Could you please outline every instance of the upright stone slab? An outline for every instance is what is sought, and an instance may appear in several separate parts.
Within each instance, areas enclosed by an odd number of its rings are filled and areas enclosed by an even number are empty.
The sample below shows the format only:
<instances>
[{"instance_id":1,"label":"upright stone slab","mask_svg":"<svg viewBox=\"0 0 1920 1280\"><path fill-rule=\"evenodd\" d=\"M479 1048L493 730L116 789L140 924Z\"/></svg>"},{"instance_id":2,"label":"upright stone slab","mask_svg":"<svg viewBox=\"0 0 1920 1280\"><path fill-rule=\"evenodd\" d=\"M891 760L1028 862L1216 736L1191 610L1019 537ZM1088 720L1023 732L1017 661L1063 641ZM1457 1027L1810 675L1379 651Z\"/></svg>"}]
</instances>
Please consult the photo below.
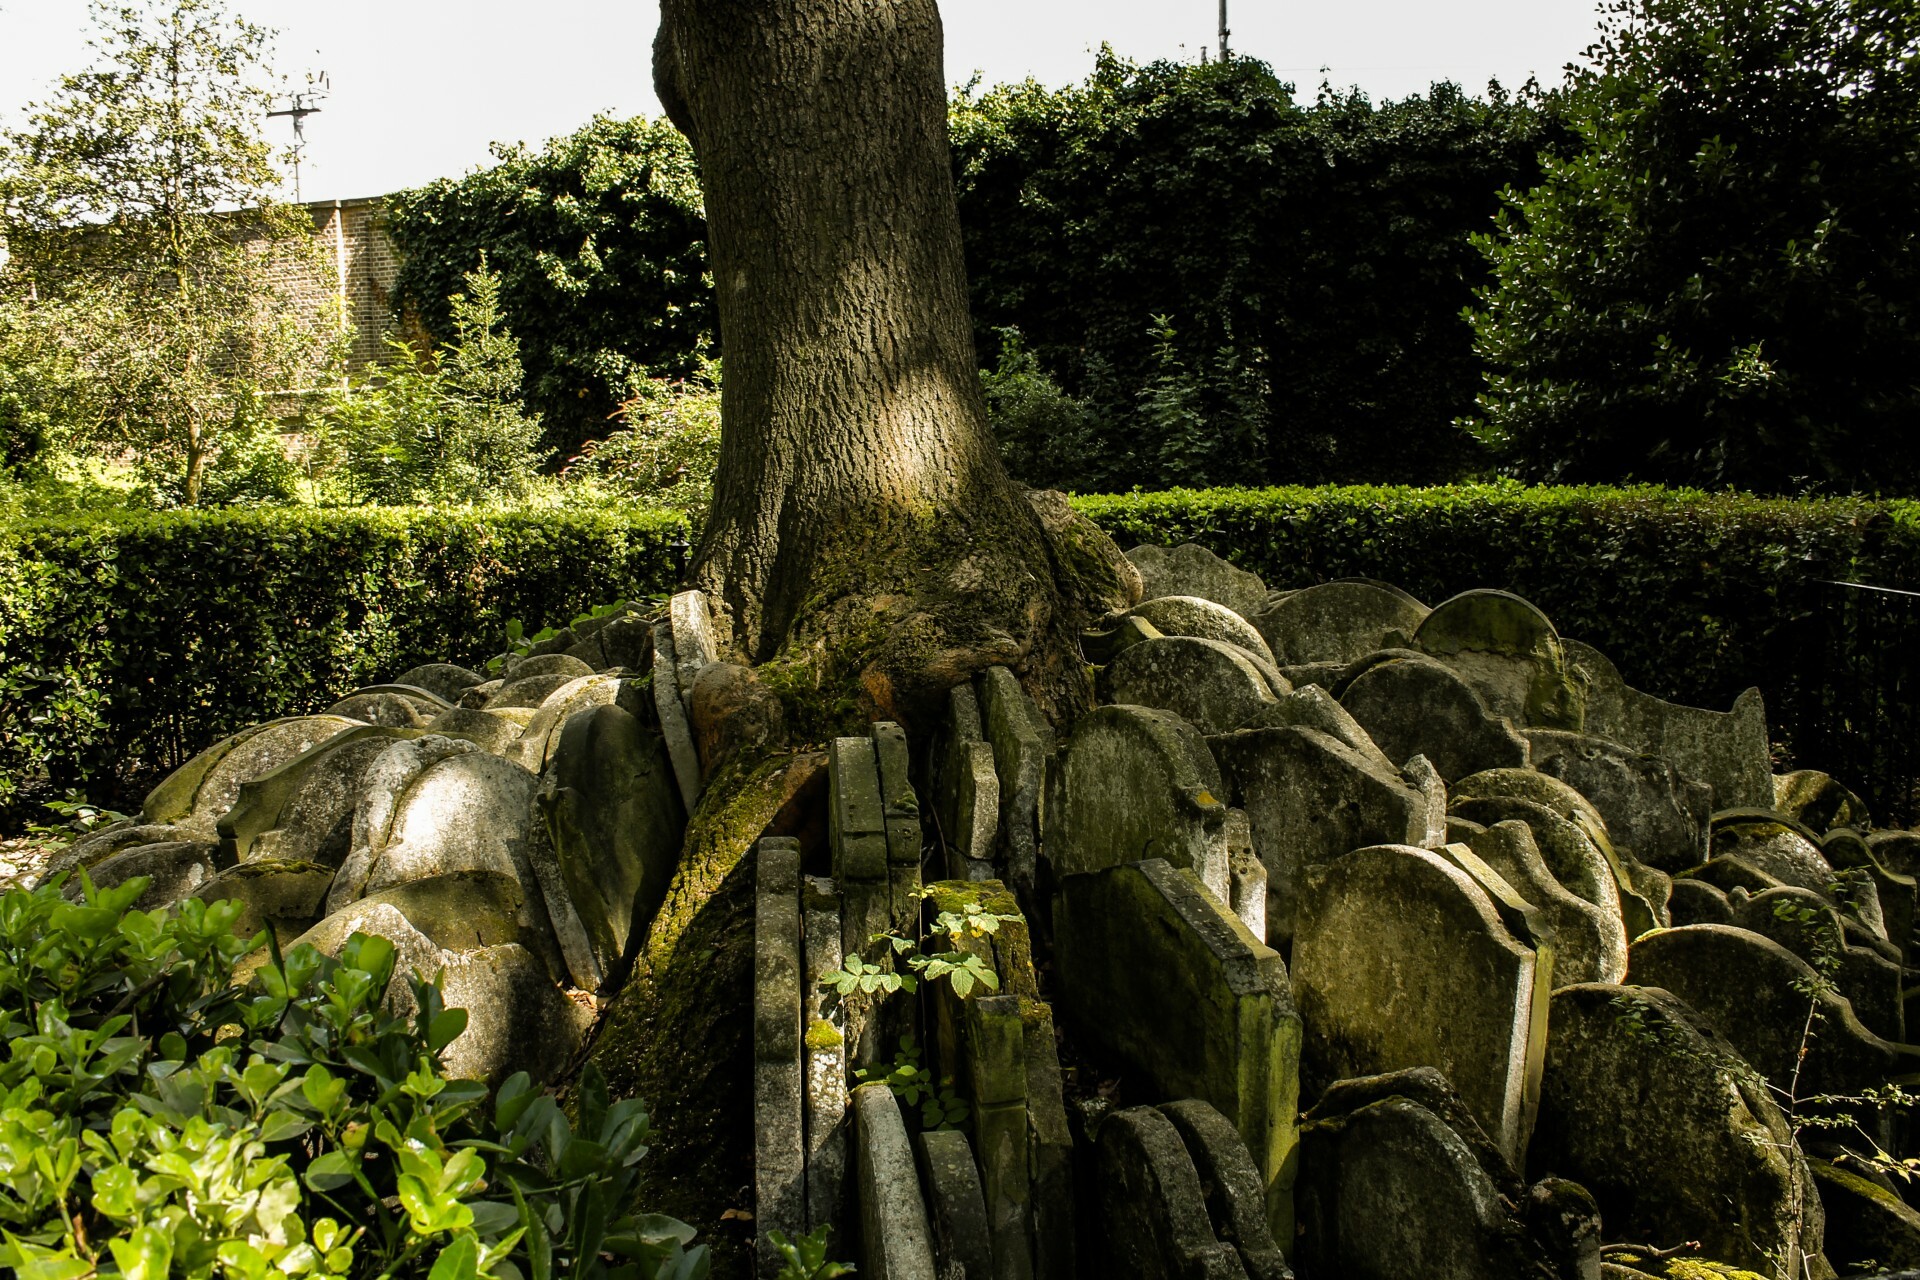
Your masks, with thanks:
<instances>
[{"instance_id":1,"label":"upright stone slab","mask_svg":"<svg viewBox=\"0 0 1920 1280\"><path fill-rule=\"evenodd\" d=\"M869 737L834 738L828 749L828 830L834 877L841 897L842 953L863 956L869 963L891 964L891 952L871 939L890 930L899 917L896 888L889 859L885 811L873 738ZM850 1007L846 1028L851 1062L864 1067L892 1052L881 1050L897 1036L874 1019L879 1003L863 1000ZM917 875L917 869L900 869L905 875Z\"/></svg>"},{"instance_id":2,"label":"upright stone slab","mask_svg":"<svg viewBox=\"0 0 1920 1280\"><path fill-rule=\"evenodd\" d=\"M1301 1027L1282 958L1258 939L1191 874L1156 858L1062 879L1055 901L1055 966L1062 1014L1073 1034L1125 1066L1162 1098L1198 1097L1230 1118L1263 1173L1268 1218L1277 1239L1289 1239Z\"/></svg>"},{"instance_id":3,"label":"upright stone slab","mask_svg":"<svg viewBox=\"0 0 1920 1280\"><path fill-rule=\"evenodd\" d=\"M1774 798L1765 703L1758 689L1748 689L1737 698L1729 712L1718 712L1671 703L1630 688L1609 659L1592 647L1572 640L1561 642L1576 673L1586 684L1586 716L1584 732L1620 743L1636 751L1670 761L1684 776L1705 782L1714 789L1716 808L1771 807Z\"/></svg>"},{"instance_id":4,"label":"upright stone slab","mask_svg":"<svg viewBox=\"0 0 1920 1280\"><path fill-rule=\"evenodd\" d=\"M803 963L800 912L800 849L796 840L771 838L761 840L756 857L754 1043L755 1217L757 1274L769 1278L777 1276L782 1263L766 1237L776 1229L791 1239L805 1233L807 1220L802 1003Z\"/></svg>"},{"instance_id":5,"label":"upright stone slab","mask_svg":"<svg viewBox=\"0 0 1920 1280\"><path fill-rule=\"evenodd\" d=\"M1175 867L1191 868L1225 903L1230 896L1224 833L1227 812L1217 765L1198 731L1172 713L1131 706L1105 706L1081 718L1062 755L1048 809L1048 850L1056 880L1146 858L1163 858Z\"/></svg>"},{"instance_id":6,"label":"upright stone slab","mask_svg":"<svg viewBox=\"0 0 1920 1280\"><path fill-rule=\"evenodd\" d=\"M966 1058L973 1109L971 1120L991 1238L996 1280L1026 1280L1033 1275L1033 1247L1025 1027L1018 995L976 996L964 1003Z\"/></svg>"},{"instance_id":7,"label":"upright stone slab","mask_svg":"<svg viewBox=\"0 0 1920 1280\"><path fill-rule=\"evenodd\" d=\"M596 706L617 705L643 724L651 725L657 718L657 711L647 703L642 686L618 673L599 673L577 677L560 686L547 696L527 722L515 743L503 754L534 773L541 773L552 759L566 724L574 715Z\"/></svg>"},{"instance_id":8,"label":"upright stone slab","mask_svg":"<svg viewBox=\"0 0 1920 1280\"><path fill-rule=\"evenodd\" d=\"M350 695L326 708L323 714L339 716L360 721L368 725L403 728L421 728L431 716L422 714L413 701L392 693L360 691Z\"/></svg>"},{"instance_id":9,"label":"upright stone slab","mask_svg":"<svg viewBox=\"0 0 1920 1280\"><path fill-rule=\"evenodd\" d=\"M1035 882L1041 814L1040 810L1047 765L1055 746L1053 731L1009 669L995 666L980 674L977 685L984 730L994 749L995 764L1000 783L1000 829L1007 865L1007 877L1019 892L1030 895Z\"/></svg>"},{"instance_id":10,"label":"upright stone slab","mask_svg":"<svg viewBox=\"0 0 1920 1280\"><path fill-rule=\"evenodd\" d=\"M1386 756L1348 712L1324 689L1316 685L1307 685L1280 696L1240 727L1244 729L1294 727L1313 729L1326 734L1360 754L1374 759L1391 772L1399 767Z\"/></svg>"},{"instance_id":11,"label":"upright stone slab","mask_svg":"<svg viewBox=\"0 0 1920 1280\"><path fill-rule=\"evenodd\" d=\"M1626 972L1628 938L1618 910L1608 911L1569 891L1553 876L1542 859L1531 829L1519 821L1506 819L1467 837L1467 844L1541 913L1541 922L1554 943L1554 981L1562 986L1585 982L1619 982Z\"/></svg>"},{"instance_id":12,"label":"upright stone slab","mask_svg":"<svg viewBox=\"0 0 1920 1280\"><path fill-rule=\"evenodd\" d=\"M1901 964L1867 947L1849 944L1841 917L1823 897L1803 889L1784 887L1730 900L1727 919L1696 922L1730 924L1767 937L1807 963L1824 970L1868 1030L1888 1041L1901 1044L1906 1038L1902 995L1903 971Z\"/></svg>"},{"instance_id":13,"label":"upright stone slab","mask_svg":"<svg viewBox=\"0 0 1920 1280\"><path fill-rule=\"evenodd\" d=\"M1198 1175L1175 1126L1157 1110L1142 1105L1106 1116L1096 1133L1094 1202L1101 1212L1096 1238L1104 1253L1102 1274L1152 1280L1246 1280L1247 1274L1233 1246L1217 1239Z\"/></svg>"},{"instance_id":14,"label":"upright stone slab","mask_svg":"<svg viewBox=\"0 0 1920 1280\"><path fill-rule=\"evenodd\" d=\"M1229 878L1228 904L1255 938L1268 942L1267 911L1269 888L1269 874L1255 849L1250 820L1243 809L1229 809L1225 832Z\"/></svg>"},{"instance_id":15,"label":"upright stone slab","mask_svg":"<svg viewBox=\"0 0 1920 1280\"><path fill-rule=\"evenodd\" d=\"M1481 1124L1511 1160L1522 1158L1533 1124L1545 1030L1545 1002L1551 976L1537 968L1535 939L1516 937L1487 891L1461 868L1431 852L1404 846L1380 846L1352 852L1308 880L1302 896L1293 952L1293 988L1307 1032L1302 1071L1314 1093L1343 1078L1424 1066L1437 1067L1453 1081Z\"/></svg>"},{"instance_id":16,"label":"upright stone slab","mask_svg":"<svg viewBox=\"0 0 1920 1280\"><path fill-rule=\"evenodd\" d=\"M1708 820L1712 809L1712 788L1683 778L1668 762L1592 736L1549 730L1527 732L1534 769L1567 782L1594 805L1616 844L1651 866L1674 873L1697 864L1706 857Z\"/></svg>"},{"instance_id":17,"label":"upright stone slab","mask_svg":"<svg viewBox=\"0 0 1920 1280\"><path fill-rule=\"evenodd\" d=\"M1437 660L1409 656L1382 662L1365 670L1349 683L1339 697L1342 705L1390 759L1402 764L1416 755L1425 755L1449 783L1485 769L1527 765L1527 743L1505 718L1491 712L1464 678Z\"/></svg>"},{"instance_id":18,"label":"upright stone slab","mask_svg":"<svg viewBox=\"0 0 1920 1280\"><path fill-rule=\"evenodd\" d=\"M1099 695L1108 702L1159 708L1180 716L1208 735L1240 728L1274 700L1275 692L1292 692L1277 673L1270 678L1285 686L1276 691L1247 653L1233 644L1190 636L1165 636L1129 646L1100 672Z\"/></svg>"},{"instance_id":19,"label":"upright stone slab","mask_svg":"<svg viewBox=\"0 0 1920 1280\"><path fill-rule=\"evenodd\" d=\"M1000 787L991 743L987 742L976 695L971 684L960 684L948 691L949 718L935 746L934 768L937 812L948 858L947 877L957 879L987 879L993 876L992 862L998 835Z\"/></svg>"},{"instance_id":20,"label":"upright stone slab","mask_svg":"<svg viewBox=\"0 0 1920 1280\"><path fill-rule=\"evenodd\" d=\"M1822 833L1842 827L1866 830L1873 825L1867 804L1854 792L1824 772L1817 770L1798 770L1773 778L1772 808Z\"/></svg>"},{"instance_id":21,"label":"upright stone slab","mask_svg":"<svg viewBox=\"0 0 1920 1280\"><path fill-rule=\"evenodd\" d=\"M684 701L690 693L701 671L720 657L705 596L699 590L687 590L675 594L670 601L668 618L674 642L673 653L676 683Z\"/></svg>"},{"instance_id":22,"label":"upright stone slab","mask_svg":"<svg viewBox=\"0 0 1920 1280\"><path fill-rule=\"evenodd\" d=\"M1504 591L1480 589L1461 593L1436 606L1413 635L1413 646L1436 657L1464 678L1490 712L1522 727L1580 730L1585 717L1585 689L1568 660L1554 626L1538 608L1520 597Z\"/></svg>"},{"instance_id":23,"label":"upright stone slab","mask_svg":"<svg viewBox=\"0 0 1920 1280\"><path fill-rule=\"evenodd\" d=\"M910 762L907 738L901 725L883 720L874 724L871 729L879 777L890 866L918 868L920 862L921 836L918 800L909 781Z\"/></svg>"},{"instance_id":24,"label":"upright stone slab","mask_svg":"<svg viewBox=\"0 0 1920 1280\"><path fill-rule=\"evenodd\" d=\"M936 1280L928 1215L899 1106L890 1088L882 1082L860 1086L852 1093L852 1109L855 1117L856 1177L863 1248L860 1275L867 1280Z\"/></svg>"},{"instance_id":25,"label":"upright stone slab","mask_svg":"<svg viewBox=\"0 0 1920 1280\"><path fill-rule=\"evenodd\" d=\"M1160 1104L1156 1109L1172 1122L1199 1176L1214 1233L1221 1242L1233 1246L1250 1280L1292 1280L1292 1275L1270 1232L1261 1177L1241 1136L1218 1110L1195 1098Z\"/></svg>"},{"instance_id":26,"label":"upright stone slab","mask_svg":"<svg viewBox=\"0 0 1920 1280\"><path fill-rule=\"evenodd\" d=\"M1362 579L1346 579L1289 592L1271 601L1249 616L1270 646L1277 662L1288 666L1325 663L1348 664L1390 645L1390 637L1412 637L1430 610L1398 587Z\"/></svg>"},{"instance_id":27,"label":"upright stone slab","mask_svg":"<svg viewBox=\"0 0 1920 1280\"><path fill-rule=\"evenodd\" d=\"M1659 906L1635 883L1635 874L1603 840L1604 830L1588 823L1578 810L1570 817L1543 804L1510 796L1473 797L1456 788L1450 807L1451 815L1489 826L1511 819L1529 826L1544 862L1563 886L1606 912L1619 915L1630 939L1666 924L1663 893Z\"/></svg>"},{"instance_id":28,"label":"upright stone slab","mask_svg":"<svg viewBox=\"0 0 1920 1280\"><path fill-rule=\"evenodd\" d=\"M242 785L283 766L317 744L359 724L345 717L320 715L273 720L232 735L192 758L169 775L146 798L141 809L144 823L190 826L211 834L217 822L235 802Z\"/></svg>"},{"instance_id":29,"label":"upright stone slab","mask_svg":"<svg viewBox=\"0 0 1920 1280\"><path fill-rule=\"evenodd\" d=\"M1066 1111L1051 1008L1033 997L1020 996L1020 1007L1025 1033L1028 1140L1034 1244L1034 1273L1038 1280L1077 1280L1077 1209L1074 1191L1074 1143Z\"/></svg>"},{"instance_id":30,"label":"upright stone slab","mask_svg":"<svg viewBox=\"0 0 1920 1280\"><path fill-rule=\"evenodd\" d=\"M977 1168L965 1132L949 1129L914 1134L913 1143L928 1206L936 1274L943 1280L975 1280L993 1275L991 1234Z\"/></svg>"},{"instance_id":31,"label":"upright stone slab","mask_svg":"<svg viewBox=\"0 0 1920 1280\"><path fill-rule=\"evenodd\" d=\"M672 629L666 622L655 624L653 635L653 676L652 687L656 713L685 808L689 814L694 812L703 789L699 760L677 675L677 662Z\"/></svg>"},{"instance_id":32,"label":"upright stone slab","mask_svg":"<svg viewBox=\"0 0 1920 1280\"><path fill-rule=\"evenodd\" d=\"M395 678L394 683L423 688L450 702L456 702L464 692L484 682L482 676L463 667L444 663L430 663L412 668Z\"/></svg>"},{"instance_id":33,"label":"upright stone slab","mask_svg":"<svg viewBox=\"0 0 1920 1280\"><path fill-rule=\"evenodd\" d=\"M1143 601L1170 596L1193 596L1213 601L1249 618L1267 600L1268 592L1258 575L1241 569L1197 544L1188 543L1169 548L1144 544L1126 551L1126 556L1140 570Z\"/></svg>"},{"instance_id":34,"label":"upright stone slab","mask_svg":"<svg viewBox=\"0 0 1920 1280\"><path fill-rule=\"evenodd\" d=\"M1835 870L1825 857L1820 845L1784 822L1758 818L1751 820L1715 820L1712 832L1712 853L1714 857L1729 856L1738 858L1781 883L1828 895L1835 880Z\"/></svg>"},{"instance_id":35,"label":"upright stone slab","mask_svg":"<svg viewBox=\"0 0 1920 1280\"><path fill-rule=\"evenodd\" d=\"M1264 669L1275 667L1274 655L1258 630L1242 615L1216 602L1192 596L1169 596L1144 601L1128 612L1127 618L1144 620L1164 636L1192 636L1221 641L1238 647L1254 657Z\"/></svg>"},{"instance_id":36,"label":"upright stone slab","mask_svg":"<svg viewBox=\"0 0 1920 1280\"><path fill-rule=\"evenodd\" d=\"M350 851L352 816L365 771L392 743L422 736L419 730L366 726L348 729L324 739L276 769L241 784L230 808L216 822L223 857L236 862L256 859L295 860L339 867Z\"/></svg>"},{"instance_id":37,"label":"upright stone slab","mask_svg":"<svg viewBox=\"0 0 1920 1280\"><path fill-rule=\"evenodd\" d=\"M686 815L662 738L617 705L598 705L576 713L566 723L536 799L566 894L578 915L603 976L622 974L664 897L678 866Z\"/></svg>"},{"instance_id":38,"label":"upright stone slab","mask_svg":"<svg viewBox=\"0 0 1920 1280\"><path fill-rule=\"evenodd\" d=\"M1415 843L1432 835L1428 800L1379 757L1362 753L1315 729L1289 727L1241 731L1209 740L1227 783L1227 795L1248 814L1255 849L1268 871L1267 938L1279 945L1293 936L1301 881L1309 869L1340 858L1353 849L1379 843Z\"/></svg>"},{"instance_id":39,"label":"upright stone slab","mask_svg":"<svg viewBox=\"0 0 1920 1280\"><path fill-rule=\"evenodd\" d=\"M470 751L435 760L410 779L397 799L387 837L368 869L366 892L377 892L412 880L464 871L493 871L517 877L533 896L540 893L525 852L531 801L538 780L517 765L482 752Z\"/></svg>"},{"instance_id":40,"label":"upright stone slab","mask_svg":"<svg viewBox=\"0 0 1920 1280\"><path fill-rule=\"evenodd\" d=\"M801 987L805 1061L806 1220L809 1231L825 1225L840 1231L847 1178L847 1089L848 1069L844 1020L830 991L820 980L843 965L841 904L835 883L830 878L804 877L801 892L805 976Z\"/></svg>"},{"instance_id":41,"label":"upright stone slab","mask_svg":"<svg viewBox=\"0 0 1920 1280\"><path fill-rule=\"evenodd\" d=\"M1761 1079L1686 1004L1665 990L1591 983L1563 988L1553 996L1541 1111L1528 1169L1534 1175L1554 1173L1584 1185L1598 1201L1611 1238L1628 1240L1701 1241L1701 1256L1770 1275L1795 1242L1817 1255L1823 1242L1819 1203L1790 1126Z\"/></svg>"}]
</instances>

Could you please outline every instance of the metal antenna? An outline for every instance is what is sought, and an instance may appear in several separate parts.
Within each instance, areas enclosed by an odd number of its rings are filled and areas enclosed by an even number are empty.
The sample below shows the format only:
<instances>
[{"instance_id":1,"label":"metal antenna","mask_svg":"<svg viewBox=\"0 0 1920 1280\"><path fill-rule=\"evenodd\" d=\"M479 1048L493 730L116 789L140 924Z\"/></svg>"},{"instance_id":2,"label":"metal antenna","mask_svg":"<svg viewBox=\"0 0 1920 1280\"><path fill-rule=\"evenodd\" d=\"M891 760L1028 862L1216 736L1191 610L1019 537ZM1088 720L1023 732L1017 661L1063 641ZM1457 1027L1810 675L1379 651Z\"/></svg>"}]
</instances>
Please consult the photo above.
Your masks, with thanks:
<instances>
[{"instance_id":1,"label":"metal antenna","mask_svg":"<svg viewBox=\"0 0 1920 1280\"><path fill-rule=\"evenodd\" d=\"M289 107L282 109L268 111L268 117L291 117L295 139L292 153L295 188L295 203L302 202L300 167L306 144L304 129L305 118L322 110L318 103L330 96L330 76L326 71L317 73L308 72L306 89L289 94Z\"/></svg>"},{"instance_id":2,"label":"metal antenna","mask_svg":"<svg viewBox=\"0 0 1920 1280\"><path fill-rule=\"evenodd\" d=\"M1223 63L1230 58L1229 45L1228 0L1219 0L1219 51L1220 59Z\"/></svg>"}]
</instances>

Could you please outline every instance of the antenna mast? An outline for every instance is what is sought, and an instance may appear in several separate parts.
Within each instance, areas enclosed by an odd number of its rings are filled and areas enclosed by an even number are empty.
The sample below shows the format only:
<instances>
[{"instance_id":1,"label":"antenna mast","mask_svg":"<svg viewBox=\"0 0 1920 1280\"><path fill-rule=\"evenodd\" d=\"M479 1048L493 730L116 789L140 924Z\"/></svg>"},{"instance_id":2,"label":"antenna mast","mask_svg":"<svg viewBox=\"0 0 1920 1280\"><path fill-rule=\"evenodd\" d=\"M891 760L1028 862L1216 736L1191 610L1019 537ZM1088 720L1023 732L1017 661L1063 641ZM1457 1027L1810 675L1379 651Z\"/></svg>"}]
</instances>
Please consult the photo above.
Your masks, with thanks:
<instances>
[{"instance_id":1,"label":"antenna mast","mask_svg":"<svg viewBox=\"0 0 1920 1280\"><path fill-rule=\"evenodd\" d=\"M330 96L330 76L323 71L317 74L308 73L306 89L290 94L288 108L268 111L268 118L291 117L295 139L292 152L295 188L295 203L302 203L300 167L306 144L304 125L305 118L322 110L318 103Z\"/></svg>"},{"instance_id":2,"label":"antenna mast","mask_svg":"<svg viewBox=\"0 0 1920 1280\"><path fill-rule=\"evenodd\" d=\"M1219 53L1222 63L1230 58L1229 46L1228 0L1219 0Z\"/></svg>"}]
</instances>

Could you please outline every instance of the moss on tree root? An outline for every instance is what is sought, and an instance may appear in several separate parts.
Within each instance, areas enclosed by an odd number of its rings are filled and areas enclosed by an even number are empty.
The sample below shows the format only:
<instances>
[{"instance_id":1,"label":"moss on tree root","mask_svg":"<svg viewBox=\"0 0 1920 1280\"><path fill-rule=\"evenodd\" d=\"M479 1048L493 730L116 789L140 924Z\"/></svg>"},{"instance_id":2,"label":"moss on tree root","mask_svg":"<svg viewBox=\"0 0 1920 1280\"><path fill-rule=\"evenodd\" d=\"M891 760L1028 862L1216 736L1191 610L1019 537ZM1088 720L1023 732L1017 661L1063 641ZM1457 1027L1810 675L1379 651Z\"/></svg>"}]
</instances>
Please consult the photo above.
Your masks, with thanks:
<instances>
[{"instance_id":1,"label":"moss on tree root","mask_svg":"<svg viewBox=\"0 0 1920 1280\"><path fill-rule=\"evenodd\" d=\"M754 844L805 779L799 757L782 755L734 762L713 779L689 822L678 872L652 925L632 978L609 1010L591 1054L615 1096L647 1098L656 1128L653 1149L644 1166L643 1203L689 1222L714 1249L715 1275L745 1274L747 1241L725 1229L721 1216L728 1208L746 1208L740 1189L752 1185L753 1117L752 1066Z\"/></svg>"}]
</instances>

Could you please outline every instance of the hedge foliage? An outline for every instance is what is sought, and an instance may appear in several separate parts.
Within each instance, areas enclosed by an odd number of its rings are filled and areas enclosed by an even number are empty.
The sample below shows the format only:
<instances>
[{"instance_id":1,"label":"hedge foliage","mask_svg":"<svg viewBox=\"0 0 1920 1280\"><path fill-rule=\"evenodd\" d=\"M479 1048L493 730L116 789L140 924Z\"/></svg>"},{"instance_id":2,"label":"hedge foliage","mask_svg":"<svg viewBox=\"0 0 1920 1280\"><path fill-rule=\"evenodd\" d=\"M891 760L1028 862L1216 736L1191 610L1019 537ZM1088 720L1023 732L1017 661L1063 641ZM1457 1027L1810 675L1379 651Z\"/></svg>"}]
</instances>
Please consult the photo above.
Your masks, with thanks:
<instances>
[{"instance_id":1,"label":"hedge foliage","mask_svg":"<svg viewBox=\"0 0 1920 1280\"><path fill-rule=\"evenodd\" d=\"M223 735L271 716L319 710L347 691L432 659L476 663L502 647L508 618L536 625L601 603L668 590L676 578L680 516L639 510L482 511L378 510L260 510L32 521L0 526L0 809L33 780L109 799ZM1353 575L1390 580L1431 603L1473 586L1501 586L1533 599L1568 636L1599 646L1637 688L1700 705L1725 707L1744 686L1760 684L1783 725L1796 679L1827 675L1809 668L1803 626L1834 606L1824 579L1920 588L1920 505L1859 499L1787 500L1651 488L1531 488L1511 483L1437 488L1352 487L1182 490L1074 499L1121 544L1198 542L1261 574L1277 590ZM1865 642L1898 646L1892 633Z\"/></svg>"},{"instance_id":2,"label":"hedge foliage","mask_svg":"<svg viewBox=\"0 0 1920 1280\"><path fill-rule=\"evenodd\" d=\"M117 784L140 785L220 737L266 718L320 710L354 687L390 678L423 661L478 662L503 648L506 620L566 617L599 603L666 590L678 578L674 543L686 530L678 514L628 510L441 511L413 508L326 510L280 508L53 519L0 524L0 813L29 782L82 789L99 800L118 794Z\"/></svg>"}]
</instances>

